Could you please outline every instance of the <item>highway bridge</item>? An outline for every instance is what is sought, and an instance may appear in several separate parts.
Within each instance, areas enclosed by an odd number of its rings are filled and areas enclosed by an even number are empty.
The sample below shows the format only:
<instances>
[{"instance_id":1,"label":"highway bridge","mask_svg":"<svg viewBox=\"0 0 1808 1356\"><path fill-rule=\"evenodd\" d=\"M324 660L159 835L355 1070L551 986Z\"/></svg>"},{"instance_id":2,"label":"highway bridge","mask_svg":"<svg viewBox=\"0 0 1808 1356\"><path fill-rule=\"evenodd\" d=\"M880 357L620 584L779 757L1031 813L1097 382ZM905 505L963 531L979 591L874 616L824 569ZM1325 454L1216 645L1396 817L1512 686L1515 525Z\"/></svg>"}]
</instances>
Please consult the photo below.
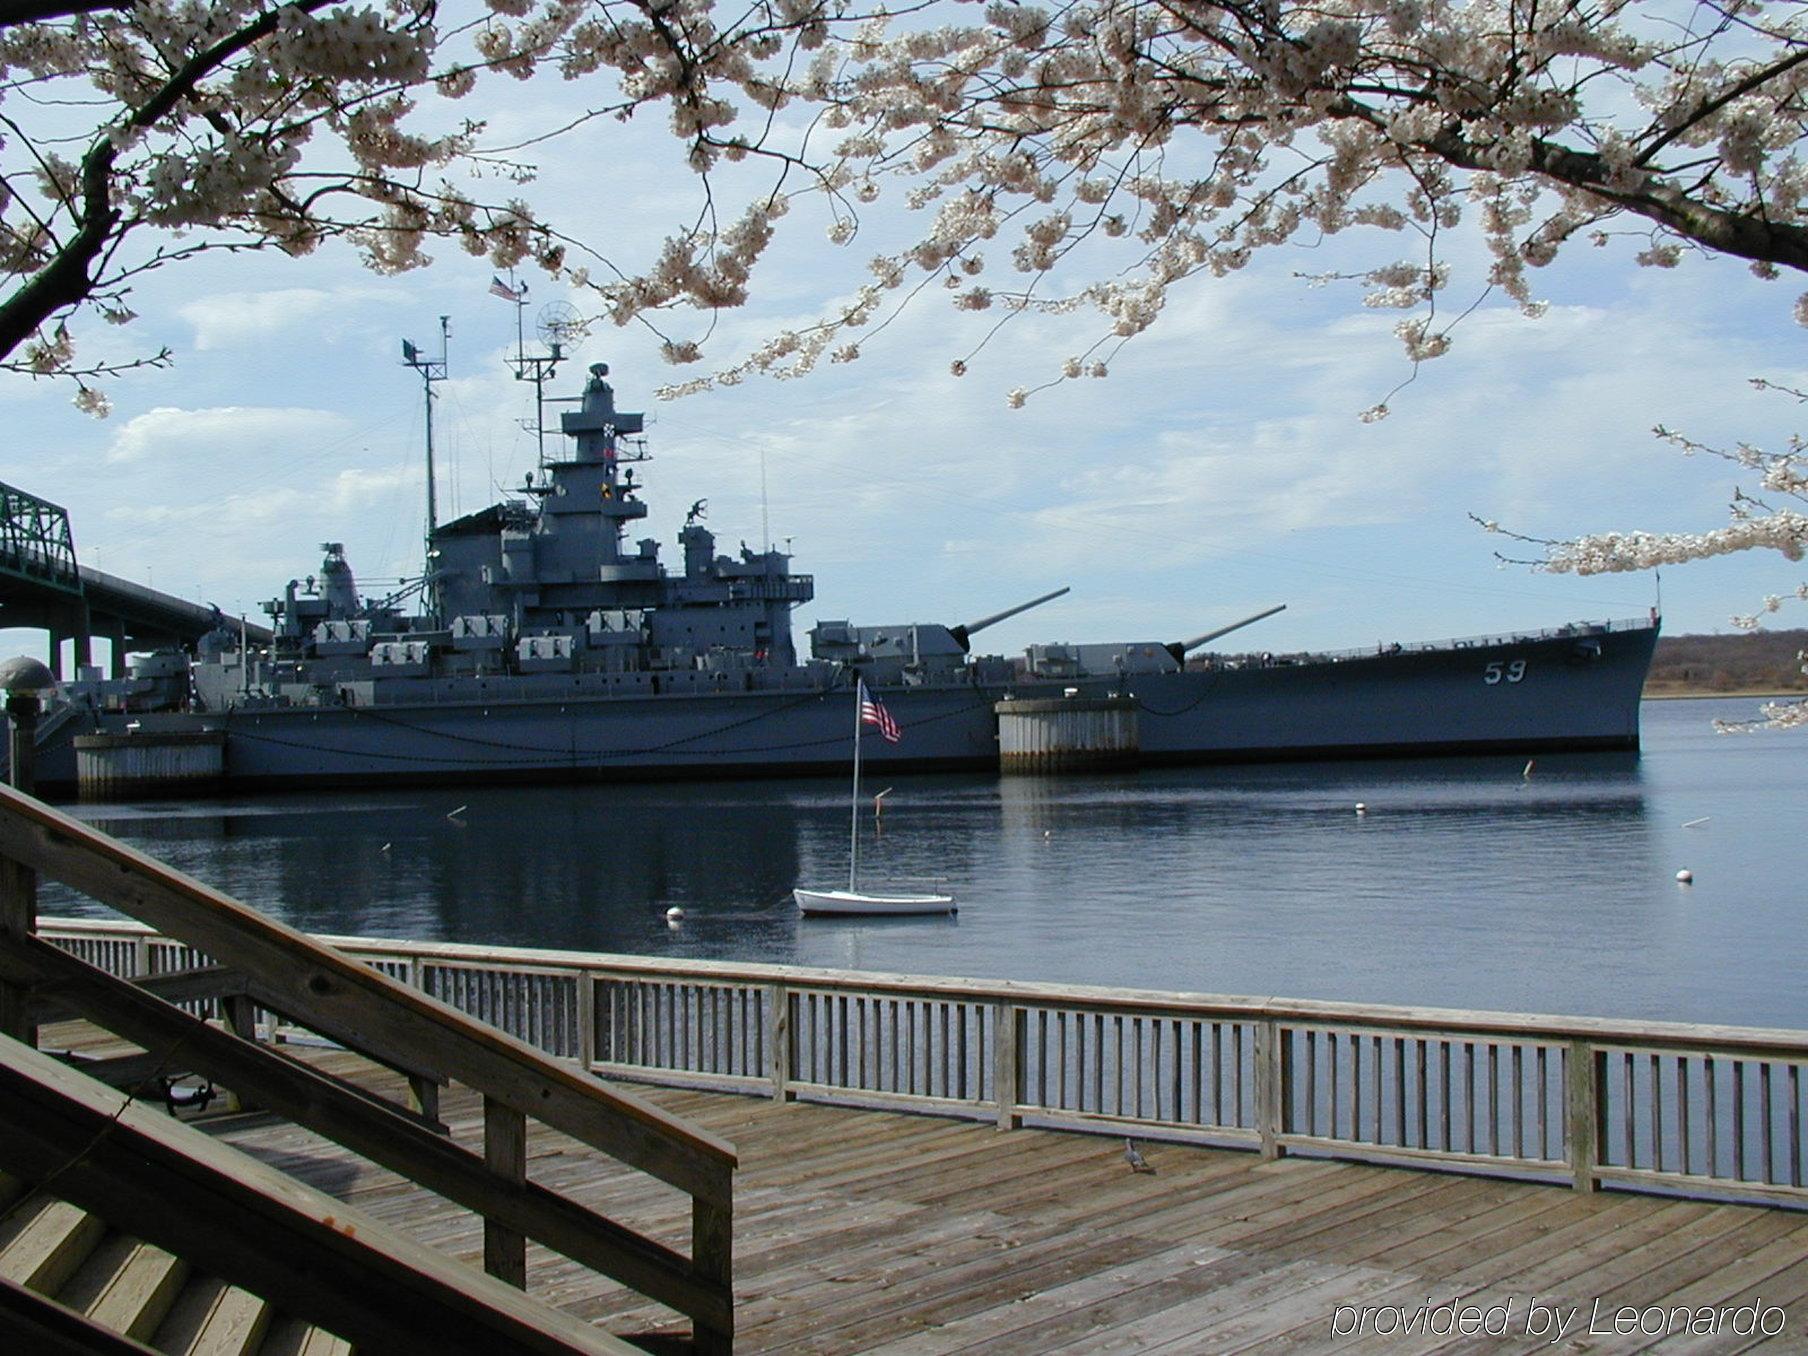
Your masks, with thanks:
<instances>
[{"instance_id":1,"label":"highway bridge","mask_svg":"<svg viewBox=\"0 0 1808 1356\"><path fill-rule=\"evenodd\" d=\"M72 641L75 668L90 666L94 637L111 641L111 677L125 677L125 654L178 646L191 647L201 637L221 624L216 608L179 598L78 563L66 509L23 490L0 483L0 628L42 629L50 633L50 664L59 680L76 675L63 672L63 641ZM271 636L265 627L247 626L249 640L266 644Z\"/></svg>"}]
</instances>

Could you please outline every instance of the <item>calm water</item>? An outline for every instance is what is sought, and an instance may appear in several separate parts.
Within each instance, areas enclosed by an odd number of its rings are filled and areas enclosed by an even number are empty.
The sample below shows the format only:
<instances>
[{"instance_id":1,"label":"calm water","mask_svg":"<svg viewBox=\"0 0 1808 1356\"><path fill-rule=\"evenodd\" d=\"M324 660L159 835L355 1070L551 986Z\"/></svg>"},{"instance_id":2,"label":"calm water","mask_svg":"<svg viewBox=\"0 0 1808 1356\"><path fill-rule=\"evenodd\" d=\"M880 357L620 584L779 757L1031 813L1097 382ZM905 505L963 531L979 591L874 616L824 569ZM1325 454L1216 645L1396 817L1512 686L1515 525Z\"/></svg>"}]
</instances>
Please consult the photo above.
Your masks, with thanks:
<instances>
[{"instance_id":1,"label":"calm water","mask_svg":"<svg viewBox=\"0 0 1808 1356\"><path fill-rule=\"evenodd\" d=\"M887 800L881 833L864 813L863 879L942 876L962 903L956 919L800 920L788 896L793 884L845 880L849 825L845 781L364 793L81 808L99 826L294 924L315 931L1206 991L1808 1027L1808 731L1729 738L1712 733L1711 717L1750 715L1752 701L1646 703L1643 755L1543 755L1526 777L1522 758L1195 769L1064 780L931 777L900 779ZM104 912L56 886L45 887L45 914ZM675 927L663 915L672 904L687 912Z\"/></svg>"}]
</instances>

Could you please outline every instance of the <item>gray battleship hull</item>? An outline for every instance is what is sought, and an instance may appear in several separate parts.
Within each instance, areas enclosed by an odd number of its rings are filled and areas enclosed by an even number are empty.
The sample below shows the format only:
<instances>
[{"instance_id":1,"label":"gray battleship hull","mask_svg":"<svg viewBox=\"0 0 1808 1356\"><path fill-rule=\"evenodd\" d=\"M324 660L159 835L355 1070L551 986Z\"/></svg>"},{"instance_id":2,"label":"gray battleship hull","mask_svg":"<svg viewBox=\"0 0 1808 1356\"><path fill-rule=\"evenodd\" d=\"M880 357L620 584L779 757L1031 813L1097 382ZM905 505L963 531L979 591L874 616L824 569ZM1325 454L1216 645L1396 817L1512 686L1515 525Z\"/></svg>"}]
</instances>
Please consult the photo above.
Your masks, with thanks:
<instances>
[{"instance_id":1,"label":"gray battleship hull","mask_svg":"<svg viewBox=\"0 0 1808 1356\"><path fill-rule=\"evenodd\" d=\"M1127 692L1135 697L1141 764L1637 749L1639 698L1658 632L1652 625L1282 661L1217 662L1205 669L989 686L971 682L876 688L904 732L898 745L866 740L863 756L869 767L898 772L997 768L999 759L997 703L1006 698L1101 697ZM740 692L240 708L214 713L146 712L128 720L140 735L209 730L224 735L223 789L361 785L804 775L842 771L851 759L852 707L847 686L822 690L775 689ZM76 792L75 735L125 733L128 717L122 713L74 712L38 752L39 786L52 795Z\"/></svg>"}]
</instances>

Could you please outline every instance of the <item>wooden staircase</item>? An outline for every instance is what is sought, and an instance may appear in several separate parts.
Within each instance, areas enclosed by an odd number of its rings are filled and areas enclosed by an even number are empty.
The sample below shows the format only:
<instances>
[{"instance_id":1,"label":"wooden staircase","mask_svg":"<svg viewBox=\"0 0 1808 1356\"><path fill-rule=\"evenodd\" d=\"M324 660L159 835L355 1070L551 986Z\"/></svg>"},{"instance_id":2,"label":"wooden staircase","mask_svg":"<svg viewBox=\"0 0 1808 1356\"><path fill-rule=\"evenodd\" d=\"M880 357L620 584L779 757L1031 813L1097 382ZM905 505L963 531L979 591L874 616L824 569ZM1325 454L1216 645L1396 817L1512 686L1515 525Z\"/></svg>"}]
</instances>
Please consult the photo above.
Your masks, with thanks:
<instances>
[{"instance_id":1,"label":"wooden staircase","mask_svg":"<svg viewBox=\"0 0 1808 1356\"><path fill-rule=\"evenodd\" d=\"M306 1321L280 1312L264 1299L195 1268L174 1254L114 1229L97 1216L6 1174L0 1174L0 1285L8 1289L0 1307L16 1312L41 1309L34 1296L68 1311L70 1326L80 1319L102 1332L85 1332L86 1340L98 1346L111 1333L142 1348L178 1356L345 1356L351 1344Z\"/></svg>"},{"instance_id":2,"label":"wooden staircase","mask_svg":"<svg viewBox=\"0 0 1808 1356\"><path fill-rule=\"evenodd\" d=\"M257 912L39 802L0 785L0 1175L0 1351L350 1351L625 1353L636 1349L525 1293L529 1239L692 1319L692 1349L705 1356L732 1352L732 1146ZM156 1104L177 1075L217 1087L231 1104L282 1117L483 1218L483 1273L184 1124ZM691 1246L687 1255L531 1179L525 1146L531 1118L690 1197ZM185 968L109 973L34 936L37 875L51 876L181 941ZM279 1030L325 1040L403 1078L408 1098L319 1070L269 1038ZM438 1118L438 1090L454 1080L482 1094L482 1149L455 1144ZM36 1048L41 1025L71 1020L110 1034L98 1058L55 1057Z\"/></svg>"}]
</instances>

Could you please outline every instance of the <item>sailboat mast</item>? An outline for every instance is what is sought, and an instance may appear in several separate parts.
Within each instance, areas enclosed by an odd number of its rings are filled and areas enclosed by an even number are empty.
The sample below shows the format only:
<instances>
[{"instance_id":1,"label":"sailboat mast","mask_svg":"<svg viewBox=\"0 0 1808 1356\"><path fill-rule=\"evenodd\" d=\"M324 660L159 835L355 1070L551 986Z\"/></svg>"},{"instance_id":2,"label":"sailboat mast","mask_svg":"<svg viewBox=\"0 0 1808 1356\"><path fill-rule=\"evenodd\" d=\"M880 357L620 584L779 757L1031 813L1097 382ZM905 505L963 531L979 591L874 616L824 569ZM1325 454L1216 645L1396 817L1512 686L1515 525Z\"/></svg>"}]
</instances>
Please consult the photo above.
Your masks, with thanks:
<instances>
[{"instance_id":1,"label":"sailboat mast","mask_svg":"<svg viewBox=\"0 0 1808 1356\"><path fill-rule=\"evenodd\" d=\"M849 893L857 893L858 848L859 840L859 804L860 756L863 706L865 697L863 679L857 679L855 708L854 751L850 817L850 856Z\"/></svg>"}]
</instances>

